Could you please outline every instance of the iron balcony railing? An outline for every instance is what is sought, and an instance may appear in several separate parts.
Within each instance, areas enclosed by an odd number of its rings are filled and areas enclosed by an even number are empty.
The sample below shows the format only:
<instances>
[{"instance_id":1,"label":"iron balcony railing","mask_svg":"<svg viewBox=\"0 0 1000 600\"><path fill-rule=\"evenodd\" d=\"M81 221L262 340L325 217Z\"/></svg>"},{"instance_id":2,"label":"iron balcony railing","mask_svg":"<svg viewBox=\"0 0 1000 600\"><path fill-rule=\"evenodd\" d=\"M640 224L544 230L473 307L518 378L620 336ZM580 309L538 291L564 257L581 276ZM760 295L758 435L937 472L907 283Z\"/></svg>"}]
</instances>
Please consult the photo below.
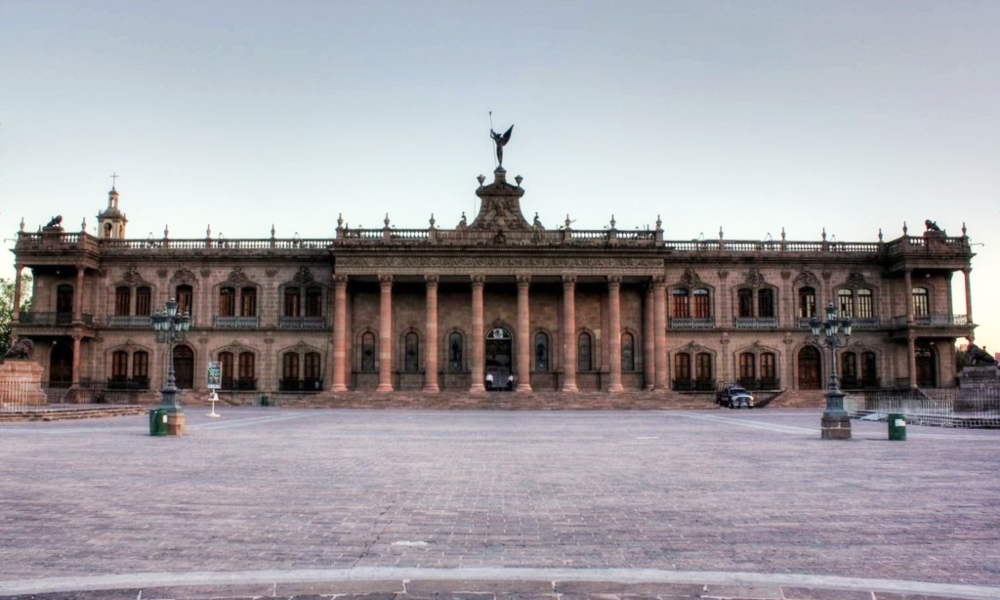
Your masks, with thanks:
<instances>
[{"instance_id":1,"label":"iron balcony railing","mask_svg":"<svg viewBox=\"0 0 1000 600\"><path fill-rule=\"evenodd\" d=\"M23 325L48 326L69 326L73 324L73 312L42 312L30 311L19 313L18 324ZM81 319L82 323L89 325L93 325L93 315L87 314L82 314Z\"/></svg>"},{"instance_id":2,"label":"iron balcony railing","mask_svg":"<svg viewBox=\"0 0 1000 600\"><path fill-rule=\"evenodd\" d=\"M867 317L863 318L851 318L852 329L879 329L881 325L881 320L877 317ZM796 327L800 329L810 329L812 317L798 317L796 321Z\"/></svg>"},{"instance_id":3,"label":"iron balcony railing","mask_svg":"<svg viewBox=\"0 0 1000 600\"><path fill-rule=\"evenodd\" d=\"M778 317L734 317L734 325L737 328L752 329L774 329L778 327Z\"/></svg>"},{"instance_id":4,"label":"iron balcony railing","mask_svg":"<svg viewBox=\"0 0 1000 600\"><path fill-rule=\"evenodd\" d=\"M967 315L961 314L957 315L947 314L928 314L924 315L915 315L913 318L913 325L921 327L938 326L962 326L969 325ZM908 317L905 315L893 317L893 325L896 327L903 327L907 326Z\"/></svg>"},{"instance_id":5,"label":"iron balcony railing","mask_svg":"<svg viewBox=\"0 0 1000 600\"><path fill-rule=\"evenodd\" d=\"M323 378L307 378L303 379L279 379L279 391L317 393L323 390Z\"/></svg>"},{"instance_id":6,"label":"iron balcony railing","mask_svg":"<svg viewBox=\"0 0 1000 600\"><path fill-rule=\"evenodd\" d=\"M295 329L321 329L325 328L325 319L321 316L280 316L278 325L280 328Z\"/></svg>"},{"instance_id":7,"label":"iron balcony railing","mask_svg":"<svg viewBox=\"0 0 1000 600\"><path fill-rule=\"evenodd\" d=\"M259 328L260 318L255 316L251 317L242 316L238 317L234 316L215 316L213 322L214 327L219 328Z\"/></svg>"},{"instance_id":8,"label":"iron balcony railing","mask_svg":"<svg viewBox=\"0 0 1000 600\"><path fill-rule=\"evenodd\" d=\"M685 330L692 329L702 330L715 328L715 319L711 317L707 318L681 317L670 317L668 320L668 327L671 329Z\"/></svg>"},{"instance_id":9,"label":"iron balcony railing","mask_svg":"<svg viewBox=\"0 0 1000 600\"><path fill-rule=\"evenodd\" d=\"M107 327L137 328L152 328L152 316L126 315L109 315L107 318Z\"/></svg>"}]
</instances>

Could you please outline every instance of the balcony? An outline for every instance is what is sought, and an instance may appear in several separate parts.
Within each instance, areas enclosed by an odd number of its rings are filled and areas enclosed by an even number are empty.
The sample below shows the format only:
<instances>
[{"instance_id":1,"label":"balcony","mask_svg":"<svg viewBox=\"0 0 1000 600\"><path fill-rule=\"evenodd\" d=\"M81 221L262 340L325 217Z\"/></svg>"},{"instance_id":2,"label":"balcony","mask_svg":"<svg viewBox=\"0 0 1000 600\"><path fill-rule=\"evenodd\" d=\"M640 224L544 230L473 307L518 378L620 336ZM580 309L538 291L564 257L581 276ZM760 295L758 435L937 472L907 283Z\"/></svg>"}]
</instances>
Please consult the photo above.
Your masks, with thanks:
<instances>
[{"instance_id":1,"label":"balcony","mask_svg":"<svg viewBox=\"0 0 1000 600\"><path fill-rule=\"evenodd\" d=\"M224 391L255 391L257 388L257 383L256 378L245 377L243 378L223 378L221 382L221 389Z\"/></svg>"},{"instance_id":2,"label":"balcony","mask_svg":"<svg viewBox=\"0 0 1000 600\"><path fill-rule=\"evenodd\" d=\"M706 318L680 317L670 317L668 320L668 328L679 330L710 330L715 328L715 319L710 317Z\"/></svg>"},{"instance_id":3,"label":"balcony","mask_svg":"<svg viewBox=\"0 0 1000 600\"><path fill-rule=\"evenodd\" d=\"M111 328L152 328L152 320L151 316L126 315L109 315L107 318L107 326Z\"/></svg>"},{"instance_id":4,"label":"balcony","mask_svg":"<svg viewBox=\"0 0 1000 600\"><path fill-rule=\"evenodd\" d=\"M70 312L33 312L19 312L18 325L48 326L71 326L73 323L73 314ZM93 325L93 315L87 314L82 314L82 321L84 325Z\"/></svg>"},{"instance_id":5,"label":"balcony","mask_svg":"<svg viewBox=\"0 0 1000 600\"><path fill-rule=\"evenodd\" d=\"M323 378L306 378L304 379L279 379L279 391L292 392L317 393L323 390Z\"/></svg>"},{"instance_id":6,"label":"balcony","mask_svg":"<svg viewBox=\"0 0 1000 600\"><path fill-rule=\"evenodd\" d=\"M966 315L938 314L928 314L924 315L914 315L913 325L917 327L936 327L959 326L966 326L970 324ZM893 317L893 327L907 327L907 315Z\"/></svg>"},{"instance_id":7,"label":"balcony","mask_svg":"<svg viewBox=\"0 0 1000 600\"><path fill-rule=\"evenodd\" d=\"M851 318L852 329L874 330L881 328L881 322L879 317L866 317L864 318ZM800 329L810 329L811 323L811 317L798 317L796 323L796 327Z\"/></svg>"},{"instance_id":8,"label":"balcony","mask_svg":"<svg viewBox=\"0 0 1000 600\"><path fill-rule=\"evenodd\" d=\"M774 329L778 328L778 317L734 317L734 327L742 329Z\"/></svg>"},{"instance_id":9,"label":"balcony","mask_svg":"<svg viewBox=\"0 0 1000 600\"><path fill-rule=\"evenodd\" d=\"M112 377L107 380L107 389L118 391L144 391L149 389L149 377L135 377L131 379L120 377Z\"/></svg>"},{"instance_id":10,"label":"balcony","mask_svg":"<svg viewBox=\"0 0 1000 600\"><path fill-rule=\"evenodd\" d=\"M217 328L232 328L236 329L247 328L259 328L260 318L256 316L250 317L243 316L239 317L233 316L215 316L213 322L213 326Z\"/></svg>"},{"instance_id":11,"label":"balcony","mask_svg":"<svg viewBox=\"0 0 1000 600\"><path fill-rule=\"evenodd\" d=\"M294 329L325 329L325 319L321 316L280 316L278 324L279 328Z\"/></svg>"}]
</instances>

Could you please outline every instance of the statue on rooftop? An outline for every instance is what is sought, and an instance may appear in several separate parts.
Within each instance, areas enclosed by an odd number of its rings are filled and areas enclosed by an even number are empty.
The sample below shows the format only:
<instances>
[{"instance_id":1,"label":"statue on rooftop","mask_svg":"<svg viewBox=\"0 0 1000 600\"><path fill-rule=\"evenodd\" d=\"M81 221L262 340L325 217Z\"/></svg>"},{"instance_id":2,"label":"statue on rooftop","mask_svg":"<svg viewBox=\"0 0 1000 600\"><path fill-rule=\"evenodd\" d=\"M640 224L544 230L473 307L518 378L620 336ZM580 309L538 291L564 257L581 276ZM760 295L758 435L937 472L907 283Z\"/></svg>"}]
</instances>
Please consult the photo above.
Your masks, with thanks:
<instances>
[{"instance_id":1,"label":"statue on rooftop","mask_svg":"<svg viewBox=\"0 0 1000 600\"><path fill-rule=\"evenodd\" d=\"M495 143L496 147L496 155L498 163L498 167L502 167L503 153L503 148L509 141L512 133L513 123L508 130L504 134L500 135L491 129L491 137Z\"/></svg>"},{"instance_id":2,"label":"statue on rooftop","mask_svg":"<svg viewBox=\"0 0 1000 600\"><path fill-rule=\"evenodd\" d=\"M928 219L925 222L926 230L936 232L943 232L943 230L938 226L936 222Z\"/></svg>"},{"instance_id":3,"label":"statue on rooftop","mask_svg":"<svg viewBox=\"0 0 1000 600\"><path fill-rule=\"evenodd\" d=\"M59 227L62 221L62 215L57 215L50 220L45 226L45 228L50 228Z\"/></svg>"}]
</instances>

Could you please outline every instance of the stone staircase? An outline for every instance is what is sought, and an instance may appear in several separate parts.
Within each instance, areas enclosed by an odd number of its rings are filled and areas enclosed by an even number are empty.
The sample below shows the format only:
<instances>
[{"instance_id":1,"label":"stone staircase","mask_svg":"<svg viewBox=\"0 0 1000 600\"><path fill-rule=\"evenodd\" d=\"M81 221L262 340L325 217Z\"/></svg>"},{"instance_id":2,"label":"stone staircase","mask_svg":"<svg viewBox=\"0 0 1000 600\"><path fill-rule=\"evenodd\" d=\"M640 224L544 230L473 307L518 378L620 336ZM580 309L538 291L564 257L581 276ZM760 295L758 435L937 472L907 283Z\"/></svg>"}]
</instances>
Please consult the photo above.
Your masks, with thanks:
<instances>
[{"instance_id":1,"label":"stone staircase","mask_svg":"<svg viewBox=\"0 0 1000 600\"><path fill-rule=\"evenodd\" d=\"M46 421L69 420L126 416L145 414L149 407L136 405L105 405L83 404L71 404L69 405L54 405L27 407L21 409L0 411L0 422L39 421Z\"/></svg>"},{"instance_id":2,"label":"stone staircase","mask_svg":"<svg viewBox=\"0 0 1000 600\"><path fill-rule=\"evenodd\" d=\"M826 407L825 390L785 390L772 399L767 406L770 408L815 408L820 409Z\"/></svg>"}]
</instances>

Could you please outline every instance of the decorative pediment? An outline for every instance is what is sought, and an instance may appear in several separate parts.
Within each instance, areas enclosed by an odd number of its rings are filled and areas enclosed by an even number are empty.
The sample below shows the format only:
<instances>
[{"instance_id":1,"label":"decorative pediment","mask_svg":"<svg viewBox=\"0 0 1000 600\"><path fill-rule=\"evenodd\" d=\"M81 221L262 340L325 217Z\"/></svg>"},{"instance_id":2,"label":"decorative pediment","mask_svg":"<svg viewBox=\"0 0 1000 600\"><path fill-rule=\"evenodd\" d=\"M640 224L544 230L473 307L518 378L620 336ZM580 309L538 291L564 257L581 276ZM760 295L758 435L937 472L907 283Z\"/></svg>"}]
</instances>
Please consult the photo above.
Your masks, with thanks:
<instances>
[{"instance_id":1,"label":"decorative pediment","mask_svg":"<svg viewBox=\"0 0 1000 600\"><path fill-rule=\"evenodd\" d=\"M303 266L304 267L300 267L293 278L293 282L301 284L306 284L313 283L315 279L312 273L308 268Z\"/></svg>"},{"instance_id":2,"label":"decorative pediment","mask_svg":"<svg viewBox=\"0 0 1000 600\"><path fill-rule=\"evenodd\" d=\"M680 287L692 288L696 287L701 283L701 279L693 269L687 268L682 275L678 283Z\"/></svg>"},{"instance_id":3,"label":"decorative pediment","mask_svg":"<svg viewBox=\"0 0 1000 600\"><path fill-rule=\"evenodd\" d=\"M138 269L135 265L130 265L123 269L122 280L129 285L136 285L144 281Z\"/></svg>"},{"instance_id":4,"label":"decorative pediment","mask_svg":"<svg viewBox=\"0 0 1000 600\"><path fill-rule=\"evenodd\" d=\"M756 268L748 270L745 280L746 285L756 288L765 286L767 283L763 274Z\"/></svg>"},{"instance_id":5,"label":"decorative pediment","mask_svg":"<svg viewBox=\"0 0 1000 600\"><path fill-rule=\"evenodd\" d=\"M849 287L856 288L865 287L867 284L866 280L863 274L855 271L856 272L851 272L847 279L847 284Z\"/></svg>"},{"instance_id":6,"label":"decorative pediment","mask_svg":"<svg viewBox=\"0 0 1000 600\"><path fill-rule=\"evenodd\" d=\"M189 269L183 268L175 271L172 277L172 281L180 283L193 283L197 278L196 274Z\"/></svg>"},{"instance_id":7,"label":"decorative pediment","mask_svg":"<svg viewBox=\"0 0 1000 600\"><path fill-rule=\"evenodd\" d=\"M237 266L232 269L226 280L228 283L239 284L249 283L251 281L242 270L242 268Z\"/></svg>"},{"instance_id":8,"label":"decorative pediment","mask_svg":"<svg viewBox=\"0 0 1000 600\"><path fill-rule=\"evenodd\" d=\"M495 170L495 182L489 185L481 186L475 193L481 200L480 212L468 227L472 229L506 231L526 231L532 227L523 216L520 205L520 200L524 193L523 188L507 183L505 176L506 172L501 166ZM502 243L506 240L495 240L495 243Z\"/></svg>"},{"instance_id":9,"label":"decorative pediment","mask_svg":"<svg viewBox=\"0 0 1000 600\"><path fill-rule=\"evenodd\" d=\"M794 279L793 283L798 286L804 285L807 286L818 286L820 282L816 275L809 271L803 270Z\"/></svg>"}]
</instances>

